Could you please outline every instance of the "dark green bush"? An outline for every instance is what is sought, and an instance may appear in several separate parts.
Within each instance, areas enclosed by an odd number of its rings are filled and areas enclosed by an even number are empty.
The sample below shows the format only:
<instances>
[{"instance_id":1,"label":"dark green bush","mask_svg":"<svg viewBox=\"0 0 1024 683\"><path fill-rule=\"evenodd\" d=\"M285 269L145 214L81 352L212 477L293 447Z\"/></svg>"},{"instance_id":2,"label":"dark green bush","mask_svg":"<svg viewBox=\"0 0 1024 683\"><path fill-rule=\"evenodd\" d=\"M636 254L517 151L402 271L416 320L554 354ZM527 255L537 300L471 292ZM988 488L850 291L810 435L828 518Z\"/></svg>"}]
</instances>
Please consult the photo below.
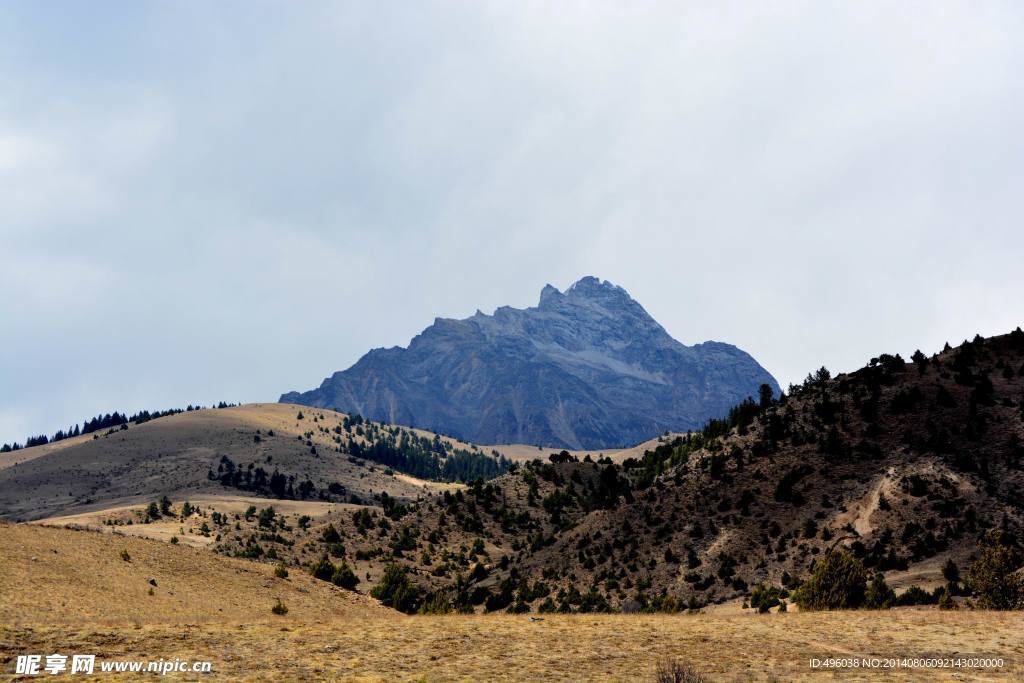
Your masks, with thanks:
<instances>
[{"instance_id":1,"label":"dark green bush","mask_svg":"<svg viewBox=\"0 0 1024 683\"><path fill-rule=\"evenodd\" d=\"M977 603L979 607L998 610L1021 609L1024 605L1024 579L1017 570L1021 567L1021 559L1015 549L1005 543L1000 532L996 530L988 532L983 540L978 558L970 566L967 573L967 584L977 595Z\"/></svg>"},{"instance_id":2,"label":"dark green bush","mask_svg":"<svg viewBox=\"0 0 1024 683\"><path fill-rule=\"evenodd\" d=\"M866 571L861 562L843 548L836 548L817 561L811 575L793 594L793 600L802 610L807 611L857 608L864 604L867 587Z\"/></svg>"},{"instance_id":3,"label":"dark green bush","mask_svg":"<svg viewBox=\"0 0 1024 683\"><path fill-rule=\"evenodd\" d=\"M864 606L870 609L888 609L893 605L896 599L894 591L890 588L881 572L876 572L866 592Z\"/></svg>"},{"instance_id":4,"label":"dark green bush","mask_svg":"<svg viewBox=\"0 0 1024 683\"><path fill-rule=\"evenodd\" d=\"M780 595L781 591L777 587L760 584L753 589L749 602L750 608L756 610L760 613L768 612L770 608L780 604Z\"/></svg>"},{"instance_id":5,"label":"dark green bush","mask_svg":"<svg viewBox=\"0 0 1024 683\"><path fill-rule=\"evenodd\" d=\"M415 613L419 608L421 600L421 591L408 580L408 571L405 567L395 564L389 564L386 568L381 581L372 589L370 594L387 606L409 614Z\"/></svg>"},{"instance_id":6,"label":"dark green bush","mask_svg":"<svg viewBox=\"0 0 1024 683\"><path fill-rule=\"evenodd\" d=\"M311 564L310 569L311 575L320 580L326 581L330 581L336 570L336 568L330 560L325 556L318 561Z\"/></svg>"},{"instance_id":7,"label":"dark green bush","mask_svg":"<svg viewBox=\"0 0 1024 683\"><path fill-rule=\"evenodd\" d=\"M937 603L937 595L935 596L915 585L910 587L896 598L896 604L900 606L927 605Z\"/></svg>"},{"instance_id":8,"label":"dark green bush","mask_svg":"<svg viewBox=\"0 0 1024 683\"><path fill-rule=\"evenodd\" d=\"M337 566L331 577L331 582L338 586L347 590L354 590L356 586L360 581L348 564L343 560L339 566Z\"/></svg>"}]
</instances>

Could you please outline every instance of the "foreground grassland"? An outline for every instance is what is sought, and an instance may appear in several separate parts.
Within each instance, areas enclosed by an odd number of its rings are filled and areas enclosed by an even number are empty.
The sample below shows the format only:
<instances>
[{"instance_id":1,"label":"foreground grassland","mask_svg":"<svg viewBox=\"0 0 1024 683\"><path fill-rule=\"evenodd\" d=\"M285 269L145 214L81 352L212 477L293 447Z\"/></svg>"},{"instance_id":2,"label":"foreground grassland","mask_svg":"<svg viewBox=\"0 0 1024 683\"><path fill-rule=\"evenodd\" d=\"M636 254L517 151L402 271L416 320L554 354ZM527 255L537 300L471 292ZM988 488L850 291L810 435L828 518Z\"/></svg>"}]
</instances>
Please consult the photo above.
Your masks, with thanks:
<instances>
[{"instance_id":1,"label":"foreground grassland","mask_svg":"<svg viewBox=\"0 0 1024 683\"><path fill-rule=\"evenodd\" d=\"M6 677L12 674L15 652L88 652L103 658L157 658L210 659L214 664L214 679L266 681L337 680L378 681L411 680L653 680L658 660L676 657L712 681L797 680L1021 680L1024 676L1024 613L898 611L744 615L687 614L677 615L549 615L542 621L530 621L527 616L491 615L398 618L386 620L363 616L310 623L293 614L245 625L212 623L170 626L150 624L120 627L74 626L0 626L0 665ZM808 666L809 657L942 657L961 655L1001 656L1007 663L1002 670L966 671L812 671Z\"/></svg>"},{"instance_id":2,"label":"foreground grassland","mask_svg":"<svg viewBox=\"0 0 1024 683\"><path fill-rule=\"evenodd\" d=\"M99 660L201 660L213 662L214 673L200 680L303 681L336 680L377 681L410 680L653 680L658 661L673 659L685 663L711 681L802 680L1024 680L1024 612L942 611L931 609L813 613L753 614L732 603L692 615L548 615L532 621L530 615L404 616L363 595L341 590L294 567L287 577L274 576L272 565L227 558L201 549L147 539L36 526L0 524L0 680L13 679L17 654L96 654ZM810 657L947 657L972 656L1002 657L1007 663L1001 670L896 671L815 671L808 667ZM270 610L279 597L289 608L286 615L273 615ZM131 674L109 674L107 680L145 680ZM170 674L168 680L191 679Z\"/></svg>"}]
</instances>

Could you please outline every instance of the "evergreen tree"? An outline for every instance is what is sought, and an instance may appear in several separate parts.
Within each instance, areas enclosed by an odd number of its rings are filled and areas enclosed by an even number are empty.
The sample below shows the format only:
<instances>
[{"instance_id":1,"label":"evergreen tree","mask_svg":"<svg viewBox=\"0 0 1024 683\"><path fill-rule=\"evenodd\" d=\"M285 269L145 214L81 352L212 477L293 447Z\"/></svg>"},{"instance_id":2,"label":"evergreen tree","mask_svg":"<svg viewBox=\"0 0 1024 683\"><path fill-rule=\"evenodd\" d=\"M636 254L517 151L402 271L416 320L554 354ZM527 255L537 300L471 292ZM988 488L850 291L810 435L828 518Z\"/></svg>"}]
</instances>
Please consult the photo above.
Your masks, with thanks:
<instances>
[{"instance_id":1,"label":"evergreen tree","mask_svg":"<svg viewBox=\"0 0 1024 683\"><path fill-rule=\"evenodd\" d=\"M896 597L894 591L890 588L881 572L876 572L866 592L864 605L868 608L873 609L886 609L890 607L894 604Z\"/></svg>"},{"instance_id":2,"label":"evergreen tree","mask_svg":"<svg viewBox=\"0 0 1024 683\"><path fill-rule=\"evenodd\" d=\"M864 603L867 588L866 572L861 562L843 548L836 548L818 560L810 577L793 593L793 601L803 610L808 611L857 608Z\"/></svg>"},{"instance_id":3,"label":"evergreen tree","mask_svg":"<svg viewBox=\"0 0 1024 683\"><path fill-rule=\"evenodd\" d=\"M378 599L385 605L409 614L415 613L419 607L421 598L420 590L409 581L406 568L396 564L389 564L385 569L382 579L371 591L371 596Z\"/></svg>"},{"instance_id":4,"label":"evergreen tree","mask_svg":"<svg viewBox=\"0 0 1024 683\"><path fill-rule=\"evenodd\" d=\"M1024 607L1024 579L1018 572L1021 566L1021 559L1015 549L1005 543L1001 532L993 529L988 532L983 540L978 559L971 564L967 573L967 583L977 595L977 603L979 607L998 610L1018 609Z\"/></svg>"},{"instance_id":5,"label":"evergreen tree","mask_svg":"<svg viewBox=\"0 0 1024 683\"><path fill-rule=\"evenodd\" d=\"M360 581L346 561L342 560L341 564L336 568L331 577L331 582L338 586L347 590L354 590Z\"/></svg>"}]
</instances>

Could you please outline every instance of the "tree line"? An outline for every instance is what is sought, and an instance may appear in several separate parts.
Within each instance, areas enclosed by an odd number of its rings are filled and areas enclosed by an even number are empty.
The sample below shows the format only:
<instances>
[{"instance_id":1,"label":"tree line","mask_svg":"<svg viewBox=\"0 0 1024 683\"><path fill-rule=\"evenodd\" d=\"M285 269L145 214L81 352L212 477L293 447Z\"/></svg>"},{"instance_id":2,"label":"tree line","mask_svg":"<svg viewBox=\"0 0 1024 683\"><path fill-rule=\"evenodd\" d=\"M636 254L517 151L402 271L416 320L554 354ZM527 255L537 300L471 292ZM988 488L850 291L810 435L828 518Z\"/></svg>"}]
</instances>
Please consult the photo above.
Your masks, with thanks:
<instances>
[{"instance_id":1,"label":"tree line","mask_svg":"<svg viewBox=\"0 0 1024 683\"><path fill-rule=\"evenodd\" d=\"M392 434L382 435L376 432L367 435L368 443L361 443L350 437L346 446L346 451L354 457L369 460L421 479L468 482L478 478L491 479L507 471L511 462L501 456L497 457L467 450L448 447L440 438L429 439L402 430L397 440Z\"/></svg>"},{"instance_id":2,"label":"tree line","mask_svg":"<svg viewBox=\"0 0 1024 683\"><path fill-rule=\"evenodd\" d=\"M103 414L84 420L80 427L77 423L66 430L59 430L51 436L44 434L29 436L24 443L13 442L0 445L0 453L6 453L56 442L66 439L97 432L106 429L116 429L130 423L141 424L157 418L204 409L203 406L190 404L184 409L176 408L152 411L142 410L130 416L125 413L117 412ZM214 405L210 405L210 409L222 409L239 405L222 401Z\"/></svg>"}]
</instances>

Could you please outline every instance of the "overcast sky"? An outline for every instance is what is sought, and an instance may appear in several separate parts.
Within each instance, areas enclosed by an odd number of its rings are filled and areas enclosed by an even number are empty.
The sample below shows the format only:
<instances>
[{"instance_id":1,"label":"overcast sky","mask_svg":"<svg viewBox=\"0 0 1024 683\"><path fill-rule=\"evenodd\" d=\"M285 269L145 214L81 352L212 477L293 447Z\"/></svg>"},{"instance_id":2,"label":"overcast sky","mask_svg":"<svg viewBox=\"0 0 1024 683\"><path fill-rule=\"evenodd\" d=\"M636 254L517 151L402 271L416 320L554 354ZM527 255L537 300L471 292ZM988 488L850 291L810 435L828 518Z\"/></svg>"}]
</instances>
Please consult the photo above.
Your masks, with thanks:
<instances>
[{"instance_id":1,"label":"overcast sky","mask_svg":"<svg viewBox=\"0 0 1024 683\"><path fill-rule=\"evenodd\" d=\"M54 430L100 412L177 407L190 402L273 401L285 390L308 390L373 347L404 345L436 316L463 317L503 305L534 306L545 282L563 288L587 273L621 284L683 344L719 339L745 348L785 385L823 364L834 370L852 370L880 352L930 351L972 335L1003 333L1024 322L1024 134L1024 6L1013 2L600 3L30 2L0 2L0 443Z\"/></svg>"}]
</instances>

